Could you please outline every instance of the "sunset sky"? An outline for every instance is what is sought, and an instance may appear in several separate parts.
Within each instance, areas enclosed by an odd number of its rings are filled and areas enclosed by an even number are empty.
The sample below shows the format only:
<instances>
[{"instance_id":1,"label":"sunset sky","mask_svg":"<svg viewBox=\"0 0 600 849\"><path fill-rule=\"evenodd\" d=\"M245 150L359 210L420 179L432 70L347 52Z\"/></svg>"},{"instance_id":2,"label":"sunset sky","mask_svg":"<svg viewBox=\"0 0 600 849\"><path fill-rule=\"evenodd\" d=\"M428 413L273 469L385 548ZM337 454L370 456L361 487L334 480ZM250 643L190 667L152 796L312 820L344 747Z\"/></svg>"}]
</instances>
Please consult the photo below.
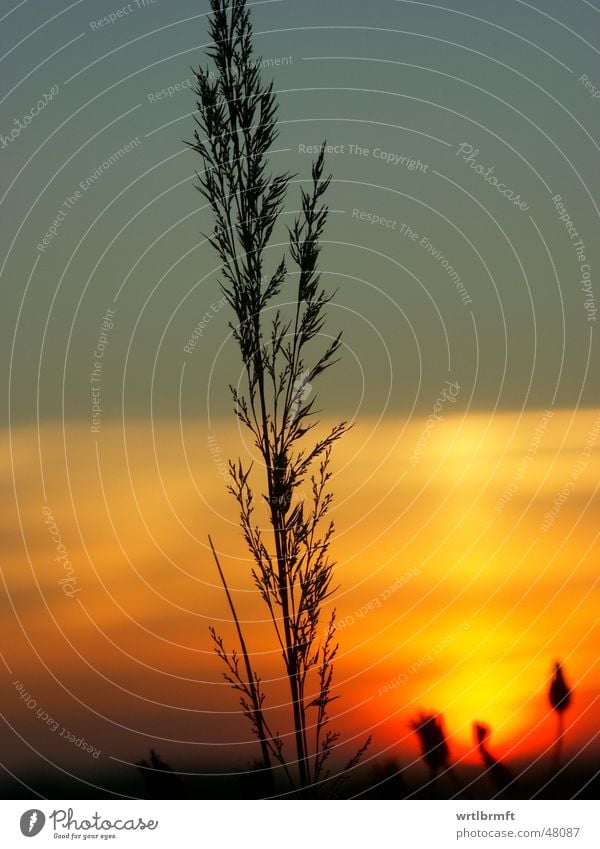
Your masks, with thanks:
<instances>
[{"instance_id":1,"label":"sunset sky","mask_svg":"<svg viewBox=\"0 0 600 849\"><path fill-rule=\"evenodd\" d=\"M555 729L545 697L552 660L562 658L576 693L567 748L574 753L595 733L597 686L597 529L593 519L599 468L597 453L587 461L549 531L541 531L545 516L579 464L584 446L600 431L599 413L585 410L556 412L544 426L542 413L451 414L431 431L427 451L413 467L405 460L423 434L424 418L381 423L363 416L336 453L336 544L339 588L334 599L341 650L336 676L338 723L349 736L372 728L377 737L373 753L417 755L407 724L418 708L443 711L456 758L469 754L472 720L490 723L495 744L516 757L541 753ZM264 679L278 675L278 655L264 623L265 613L250 585L231 498L226 496L218 467L206 459L207 428L204 422L156 420L152 429L144 421L104 422L96 454L90 454L88 424L20 428L12 437L2 436L13 462L20 509L3 512L3 578L11 593L3 602L2 641L7 683L18 678L44 710L101 750L103 758L136 759L153 740L175 761L242 763L248 755L245 746L217 747L208 744L247 740L246 725L235 716L236 698L221 685L220 666L212 656L207 625L216 623L231 644L234 637L205 538L210 531L221 552ZM45 757L57 756L55 737L8 687L5 717ZM51 509L74 570L73 595L63 592L64 563L57 561L42 507ZM218 422L219 445L233 453L240 436L230 422ZM36 759L14 740L8 750L17 762ZM60 764L71 765L82 755L61 747ZM12 462L2 467L3 485L9 493ZM270 687L276 705L283 688L275 681ZM47 497L42 496L38 439ZM528 454L541 430L537 452Z\"/></svg>"},{"instance_id":2,"label":"sunset sky","mask_svg":"<svg viewBox=\"0 0 600 849\"><path fill-rule=\"evenodd\" d=\"M419 710L443 713L454 759L474 763L471 723L479 720L492 726L492 749L518 763L548 756L556 725L546 697L553 663L561 659L575 698L567 714L566 757L597 758L600 405L597 331L600 105L584 79L600 84L599 51L586 40L600 14L589 5L507 3L329 2L276 0L253 4L257 49L280 95L279 137L271 158L274 173L290 169L295 175L268 257L277 266L312 158L305 149L327 139L330 213L321 259L324 285L335 293L321 343L343 330L341 361L313 385L323 429L343 418L354 425L333 452L335 597L340 652L336 667L335 722L348 742L375 735L368 757L416 761L420 753L409 723ZM3 767L20 779L61 770L84 777L127 768L154 747L173 765L191 769L228 769L249 764L259 753L208 638L213 623L232 647L235 633L207 545L210 532L224 565L276 718L284 723L280 658L251 580L234 501L226 492L226 460L256 453L233 418L228 387L242 378L219 288L219 268L204 235L213 224L193 181L202 162L183 143L193 132L190 66L205 62L207 3L159 0L100 27L91 25L114 10L112 3L82 1L66 8L54 1L8 12L2 23L1 138L56 84L58 93L0 153L2 412L1 444L0 641ZM489 168L526 203L525 211L486 180L472 165ZM281 303L295 297L292 274ZM413 171L399 161L421 161Z\"/></svg>"}]
</instances>

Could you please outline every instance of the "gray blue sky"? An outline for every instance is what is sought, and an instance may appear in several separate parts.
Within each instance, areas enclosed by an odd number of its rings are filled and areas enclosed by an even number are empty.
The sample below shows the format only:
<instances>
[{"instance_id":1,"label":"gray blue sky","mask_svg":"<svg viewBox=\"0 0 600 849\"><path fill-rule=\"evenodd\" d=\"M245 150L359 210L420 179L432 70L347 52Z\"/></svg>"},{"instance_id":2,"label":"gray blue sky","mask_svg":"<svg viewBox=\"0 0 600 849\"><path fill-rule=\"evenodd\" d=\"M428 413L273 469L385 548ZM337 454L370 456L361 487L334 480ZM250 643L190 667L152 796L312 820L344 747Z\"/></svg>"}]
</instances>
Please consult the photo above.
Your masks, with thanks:
<instances>
[{"instance_id":1,"label":"gray blue sky","mask_svg":"<svg viewBox=\"0 0 600 849\"><path fill-rule=\"evenodd\" d=\"M254 5L256 43L280 94L280 135L272 167L309 175L310 159L303 147L325 139L337 148L327 161L334 178L328 199L332 210L322 264L327 284L338 289L327 328L343 330L347 348L337 372L323 389L333 410L426 409L448 374L467 388L472 405L486 409L595 403L587 359L597 366L597 351L590 348L594 323L582 288L576 251L551 199L559 193L584 243L596 297L599 105L590 86L598 84L598 51L587 40L600 15L589 3L544 3L543 9L514 0L431 4L412 2L292 2L278 0ZM122 402L131 415L154 413L178 416L180 384L184 413L205 411L208 393L213 411L226 412L230 403L223 387L237 376L235 351L225 342L227 313L215 315L191 356L182 349L219 294L214 256L201 237L211 222L192 181L199 163L181 142L191 137L194 100L187 81L206 44L206 4L184 1L121 5L83 1L70 5L30 2L4 11L0 132L5 137L54 84L59 92L1 153L3 395L12 347L12 414L20 420L42 417L89 416L88 384L102 317L109 306L116 311L103 366L102 403L108 414L118 414ZM522 211L473 169L482 164L527 203ZM135 138L140 142L108 169L101 164ZM64 217L43 253L36 248L62 210ZM409 171L397 157L419 158L428 169ZM480 152L469 163L456 153L461 142ZM445 262L457 273L470 301L466 305ZM291 187L286 209L297 209L298 186ZM370 224L359 212L381 216L389 225ZM420 234L415 242L402 236L402 224ZM79 187L80 195L68 210L62 205ZM156 94L183 82L174 93Z\"/></svg>"}]
</instances>

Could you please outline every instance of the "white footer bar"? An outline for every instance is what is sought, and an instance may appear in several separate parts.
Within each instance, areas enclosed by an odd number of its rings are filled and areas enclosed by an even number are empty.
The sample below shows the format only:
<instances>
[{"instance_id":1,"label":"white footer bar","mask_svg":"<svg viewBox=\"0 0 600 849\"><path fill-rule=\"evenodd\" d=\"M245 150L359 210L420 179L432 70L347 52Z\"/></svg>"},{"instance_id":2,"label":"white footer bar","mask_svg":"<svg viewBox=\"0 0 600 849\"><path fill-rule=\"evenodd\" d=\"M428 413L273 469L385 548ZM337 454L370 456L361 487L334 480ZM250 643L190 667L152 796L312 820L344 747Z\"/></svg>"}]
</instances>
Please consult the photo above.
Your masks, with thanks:
<instances>
[{"instance_id":1,"label":"white footer bar","mask_svg":"<svg viewBox=\"0 0 600 849\"><path fill-rule=\"evenodd\" d=\"M238 849L321 849L339 847L343 849L421 849L441 849L445 847L535 847L593 849L600 847L600 804L592 801L520 801L512 802L468 801L277 801L11 801L0 801L0 845L7 848L57 846L69 844L124 847L162 847L166 849Z\"/></svg>"}]
</instances>

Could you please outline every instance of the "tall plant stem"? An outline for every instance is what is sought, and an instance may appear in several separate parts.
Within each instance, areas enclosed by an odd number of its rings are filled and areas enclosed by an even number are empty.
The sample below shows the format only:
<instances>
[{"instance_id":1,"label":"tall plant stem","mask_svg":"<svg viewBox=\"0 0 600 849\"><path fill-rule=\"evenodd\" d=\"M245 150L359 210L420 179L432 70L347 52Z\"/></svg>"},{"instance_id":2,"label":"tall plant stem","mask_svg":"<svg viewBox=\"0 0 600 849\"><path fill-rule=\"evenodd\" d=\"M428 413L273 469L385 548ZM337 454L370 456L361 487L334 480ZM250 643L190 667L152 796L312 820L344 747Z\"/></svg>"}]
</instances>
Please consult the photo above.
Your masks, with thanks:
<instances>
[{"instance_id":1,"label":"tall plant stem","mask_svg":"<svg viewBox=\"0 0 600 849\"><path fill-rule=\"evenodd\" d=\"M262 713L262 709L256 686L256 682L237 613L229 589L228 585L212 540L209 534L208 539L233 618L237 632L248 681L248 685L251 693L252 704L264 765L267 772L269 785L274 789L274 783L270 753L267 741Z\"/></svg>"},{"instance_id":2,"label":"tall plant stem","mask_svg":"<svg viewBox=\"0 0 600 849\"><path fill-rule=\"evenodd\" d=\"M554 773L557 773L559 769L563 746L564 728L564 712L556 710L557 720L557 729L553 757L553 769Z\"/></svg>"},{"instance_id":3,"label":"tall plant stem","mask_svg":"<svg viewBox=\"0 0 600 849\"><path fill-rule=\"evenodd\" d=\"M276 495L274 485L275 469L274 464L278 460L273 455L268 437L268 421L264 383L264 370L262 362L258 356L256 364L258 390L262 421L262 429L264 438L263 451L266 467L269 502L278 568L278 586L282 609L286 655L285 661L290 690L294 723L294 730L300 785L305 788L310 781L305 744L305 733L304 711L300 703L300 689L298 685L298 675L296 650L290 626L288 570L286 541L284 525L285 519L281 506L276 503ZM260 316L255 316L255 337L260 340Z\"/></svg>"}]
</instances>

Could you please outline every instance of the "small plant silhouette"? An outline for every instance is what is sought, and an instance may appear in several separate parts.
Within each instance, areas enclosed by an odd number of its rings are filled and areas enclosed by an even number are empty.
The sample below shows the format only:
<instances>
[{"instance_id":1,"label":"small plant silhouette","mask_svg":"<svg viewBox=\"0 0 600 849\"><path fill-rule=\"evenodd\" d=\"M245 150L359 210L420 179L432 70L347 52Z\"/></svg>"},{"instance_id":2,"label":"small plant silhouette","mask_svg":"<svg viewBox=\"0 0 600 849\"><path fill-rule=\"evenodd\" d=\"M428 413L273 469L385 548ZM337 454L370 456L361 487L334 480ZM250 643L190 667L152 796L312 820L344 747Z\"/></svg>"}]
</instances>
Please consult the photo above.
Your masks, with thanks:
<instances>
[{"instance_id":1,"label":"small plant silhouette","mask_svg":"<svg viewBox=\"0 0 600 849\"><path fill-rule=\"evenodd\" d=\"M411 721L411 726L418 736L421 746L423 759L429 768L432 782L442 773L447 774L457 786L462 787L461 783L455 773L450 761L450 753L442 718L440 714L428 714L421 712L416 718Z\"/></svg>"},{"instance_id":2,"label":"small plant silhouette","mask_svg":"<svg viewBox=\"0 0 600 849\"><path fill-rule=\"evenodd\" d=\"M489 740L491 735L491 731L489 727L480 723L474 723L473 729L476 745L483 763L487 768L486 772L497 791L502 792L514 782L514 777L510 769L503 764L502 762L492 755L489 749Z\"/></svg>"},{"instance_id":3,"label":"small plant silhouette","mask_svg":"<svg viewBox=\"0 0 600 849\"><path fill-rule=\"evenodd\" d=\"M559 768L564 736L564 714L570 705L572 698L572 692L565 679L562 668L561 662L557 661L554 665L548 696L550 704L557 717L557 728L553 762L555 771Z\"/></svg>"},{"instance_id":4,"label":"small plant silhouette","mask_svg":"<svg viewBox=\"0 0 600 849\"><path fill-rule=\"evenodd\" d=\"M150 749L150 761L143 759L136 763L142 775L146 789L146 797L152 799L173 799L182 798L184 788L180 779L170 766L159 757L154 749Z\"/></svg>"},{"instance_id":5,"label":"small plant silhouette","mask_svg":"<svg viewBox=\"0 0 600 849\"><path fill-rule=\"evenodd\" d=\"M330 544L334 528L328 516L332 502L330 460L332 446L348 429L344 421L311 443L309 436L316 425L312 382L336 362L341 342L338 334L316 355L312 349L325 324L325 309L332 297L322 288L317 265L328 210L321 200L331 181L324 175L324 145L313 166L309 190L301 189L301 211L288 231L289 253L297 269L295 292L284 296L293 306L277 308L277 298L289 277L285 256L271 273L265 273L266 251L285 202L290 175L271 176L267 156L277 136L277 106L272 85L262 81L259 61L253 58L251 21L245 0L211 0L209 57L214 61L214 73L201 68L195 72L197 102L196 127L190 147L202 157L204 170L198 173L198 188L208 202L214 218L214 231L207 237L221 262L222 291L236 318L229 325L240 352L245 374L245 390L231 389L236 417L251 435L261 458L264 476L261 495L255 495L253 467L239 460L229 465L231 482L228 488L237 501L242 532L253 562L252 579L271 619L289 687L296 769L289 768L282 736L268 724L264 710L265 694L255 671L217 552L210 544L236 628L240 651L228 651L221 636L211 629L215 650L226 666L225 678L240 695L242 709L260 743L264 771L270 775L276 764L294 786L314 786L328 778L327 761L340 739L329 727L333 667L339 646L334 638L335 610L325 628L321 623L323 606L334 590ZM369 743L368 739L345 767L353 768ZM268 517L270 532L263 531L259 516ZM305 483L311 497L300 498Z\"/></svg>"},{"instance_id":6,"label":"small plant silhouette","mask_svg":"<svg viewBox=\"0 0 600 849\"><path fill-rule=\"evenodd\" d=\"M442 723L441 718L434 714L421 714L411 722L413 730L417 733L421 745L423 758L431 771L433 778L441 770L447 769L449 765L449 749Z\"/></svg>"}]
</instances>

